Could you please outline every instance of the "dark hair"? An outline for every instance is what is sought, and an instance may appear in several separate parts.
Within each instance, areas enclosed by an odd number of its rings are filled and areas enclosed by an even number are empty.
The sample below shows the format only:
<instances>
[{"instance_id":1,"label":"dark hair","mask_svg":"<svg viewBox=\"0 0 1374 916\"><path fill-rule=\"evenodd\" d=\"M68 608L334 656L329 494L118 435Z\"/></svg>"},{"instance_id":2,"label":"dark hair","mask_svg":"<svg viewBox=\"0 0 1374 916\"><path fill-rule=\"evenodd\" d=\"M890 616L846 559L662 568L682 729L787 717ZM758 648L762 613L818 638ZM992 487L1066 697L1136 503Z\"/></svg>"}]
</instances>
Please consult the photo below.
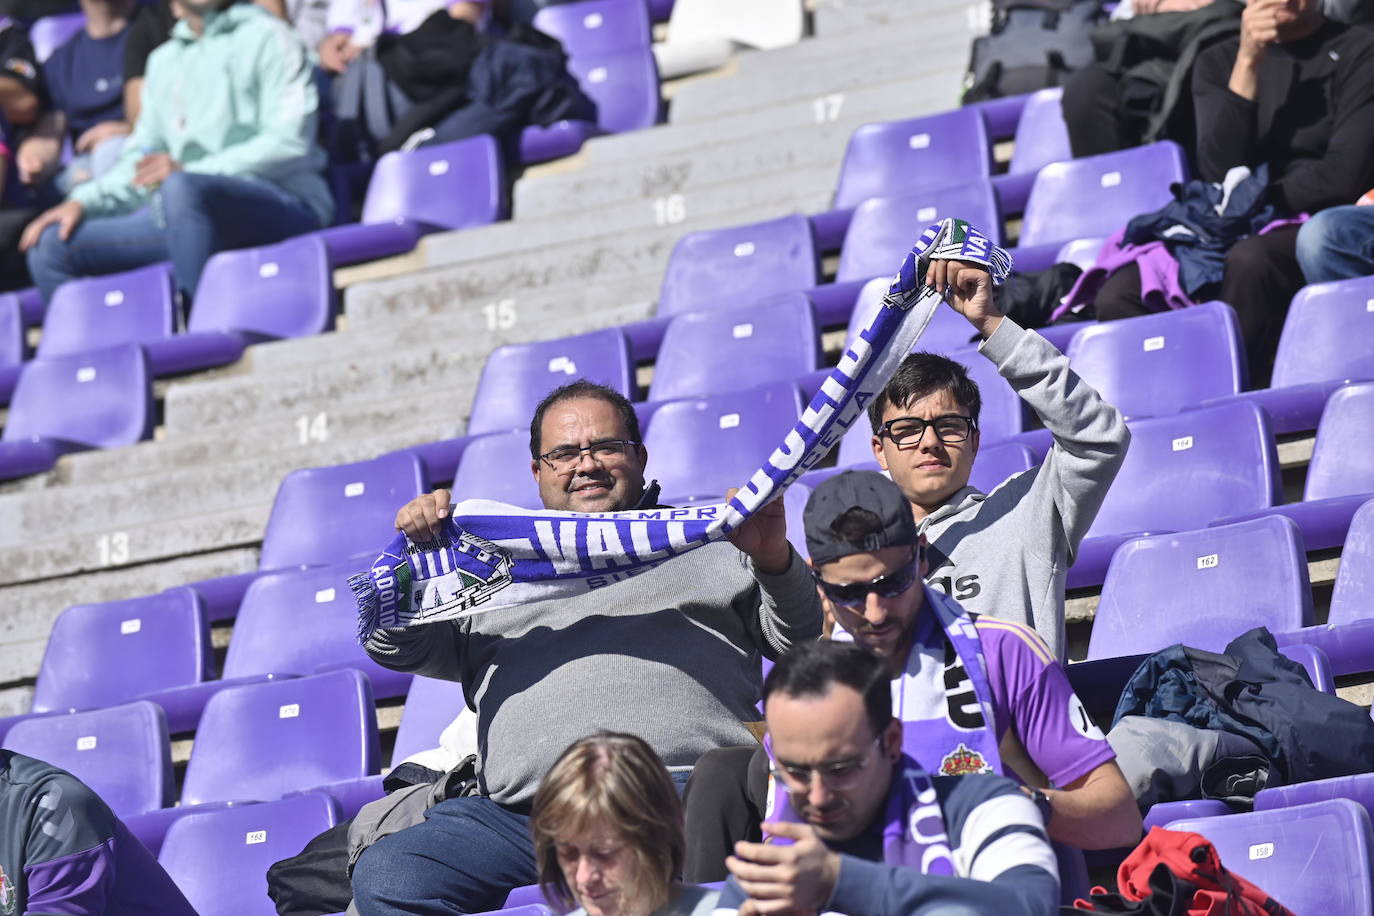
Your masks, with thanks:
<instances>
[{"instance_id":1,"label":"dark hair","mask_svg":"<svg viewBox=\"0 0 1374 916\"><path fill-rule=\"evenodd\" d=\"M796 645L774 665L764 682L762 692L765 706L770 696L777 692L796 698L826 695L832 684L839 683L856 690L863 698L867 717L875 735L880 735L892 719L891 680L882 662L868 651L852 643L822 640Z\"/></svg>"},{"instance_id":2,"label":"dark hair","mask_svg":"<svg viewBox=\"0 0 1374 916\"><path fill-rule=\"evenodd\" d=\"M852 506L831 521L829 529L836 537L852 544L861 545L865 543L867 538L884 530L883 520L873 512L861 506Z\"/></svg>"},{"instance_id":3,"label":"dark hair","mask_svg":"<svg viewBox=\"0 0 1374 916\"><path fill-rule=\"evenodd\" d=\"M889 404L903 406L945 389L965 408L976 423L981 410L981 397L977 384L970 379L966 370L961 364L942 355L921 351L907 356L884 388L868 407L870 423L875 434L883 422L882 418Z\"/></svg>"},{"instance_id":4,"label":"dark hair","mask_svg":"<svg viewBox=\"0 0 1374 916\"><path fill-rule=\"evenodd\" d=\"M542 451L541 435L543 419L548 409L564 401L580 398L595 398L609 403L619 413L630 438L636 442L643 442L637 415L628 399L614 389L583 378L556 388L543 398L536 408L530 426L530 450L532 459L537 461Z\"/></svg>"}]
</instances>

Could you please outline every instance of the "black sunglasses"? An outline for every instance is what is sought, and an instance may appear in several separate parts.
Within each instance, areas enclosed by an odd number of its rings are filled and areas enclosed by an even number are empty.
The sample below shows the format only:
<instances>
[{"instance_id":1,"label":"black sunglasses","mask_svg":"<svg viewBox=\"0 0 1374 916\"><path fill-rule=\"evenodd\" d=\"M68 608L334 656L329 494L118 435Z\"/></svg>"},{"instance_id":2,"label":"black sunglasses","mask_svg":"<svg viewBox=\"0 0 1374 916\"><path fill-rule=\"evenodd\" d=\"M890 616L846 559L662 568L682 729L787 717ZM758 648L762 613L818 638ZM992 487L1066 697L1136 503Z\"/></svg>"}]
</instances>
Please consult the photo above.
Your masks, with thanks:
<instances>
[{"instance_id":1,"label":"black sunglasses","mask_svg":"<svg viewBox=\"0 0 1374 916\"><path fill-rule=\"evenodd\" d=\"M870 592L884 599L894 598L909 590L919 578L920 549L916 549L908 563L891 573L867 583L837 584L825 581L816 570L812 570L812 574L821 590L830 601L844 607L863 607Z\"/></svg>"}]
</instances>

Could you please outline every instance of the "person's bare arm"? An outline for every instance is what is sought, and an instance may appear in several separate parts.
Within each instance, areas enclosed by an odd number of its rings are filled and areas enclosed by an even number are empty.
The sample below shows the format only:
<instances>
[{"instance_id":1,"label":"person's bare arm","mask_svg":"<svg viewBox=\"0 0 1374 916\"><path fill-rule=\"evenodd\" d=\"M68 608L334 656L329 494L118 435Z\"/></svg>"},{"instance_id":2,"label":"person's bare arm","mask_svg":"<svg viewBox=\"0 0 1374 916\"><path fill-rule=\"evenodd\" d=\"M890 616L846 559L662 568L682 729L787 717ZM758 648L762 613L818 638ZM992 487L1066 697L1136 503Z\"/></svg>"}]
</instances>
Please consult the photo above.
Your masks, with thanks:
<instances>
[{"instance_id":1,"label":"person's bare arm","mask_svg":"<svg viewBox=\"0 0 1374 916\"><path fill-rule=\"evenodd\" d=\"M15 154L19 178L24 184L35 185L57 168L60 160L63 136L66 129L66 117L61 111L52 111L44 114L39 120L30 136L20 144Z\"/></svg>"},{"instance_id":2,"label":"person's bare arm","mask_svg":"<svg viewBox=\"0 0 1374 916\"><path fill-rule=\"evenodd\" d=\"M1063 788L1042 790L1050 800L1053 813L1048 826L1049 836L1054 840L1084 849L1105 849L1132 846L1139 842L1142 832L1142 818L1123 775L1114 761L1106 761Z\"/></svg>"},{"instance_id":3,"label":"person's bare arm","mask_svg":"<svg viewBox=\"0 0 1374 916\"><path fill-rule=\"evenodd\" d=\"M0 76L0 111L11 125L22 126L33 124L40 114L40 104L37 94L17 80Z\"/></svg>"},{"instance_id":4,"label":"person's bare arm","mask_svg":"<svg viewBox=\"0 0 1374 916\"><path fill-rule=\"evenodd\" d=\"M1269 47L1278 41L1278 12L1285 4L1286 0L1250 0L1242 15L1239 48L1228 84L1230 91L1247 100L1255 101L1258 88L1258 77L1260 65Z\"/></svg>"},{"instance_id":5,"label":"person's bare arm","mask_svg":"<svg viewBox=\"0 0 1374 916\"><path fill-rule=\"evenodd\" d=\"M468 21L475 25L480 24L485 4L466 0L457 0L448 5L447 9L452 18Z\"/></svg>"}]
</instances>

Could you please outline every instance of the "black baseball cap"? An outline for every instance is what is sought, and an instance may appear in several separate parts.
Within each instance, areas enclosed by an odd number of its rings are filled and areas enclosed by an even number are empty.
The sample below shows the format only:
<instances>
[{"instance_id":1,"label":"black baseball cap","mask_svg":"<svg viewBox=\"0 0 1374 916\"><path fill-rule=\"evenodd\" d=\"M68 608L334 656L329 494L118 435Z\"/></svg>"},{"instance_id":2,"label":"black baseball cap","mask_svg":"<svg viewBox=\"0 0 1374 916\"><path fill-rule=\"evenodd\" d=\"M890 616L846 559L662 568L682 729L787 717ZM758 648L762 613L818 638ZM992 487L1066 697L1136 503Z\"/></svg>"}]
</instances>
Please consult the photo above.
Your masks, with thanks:
<instances>
[{"instance_id":1,"label":"black baseball cap","mask_svg":"<svg viewBox=\"0 0 1374 916\"><path fill-rule=\"evenodd\" d=\"M917 546L919 538L911 506L897 486L878 471L850 470L830 477L817 486L809 498L803 514L803 524L807 546L813 566L818 567L856 553L865 553L893 546ZM851 509L862 509L873 518L846 519L847 524L838 524Z\"/></svg>"}]
</instances>

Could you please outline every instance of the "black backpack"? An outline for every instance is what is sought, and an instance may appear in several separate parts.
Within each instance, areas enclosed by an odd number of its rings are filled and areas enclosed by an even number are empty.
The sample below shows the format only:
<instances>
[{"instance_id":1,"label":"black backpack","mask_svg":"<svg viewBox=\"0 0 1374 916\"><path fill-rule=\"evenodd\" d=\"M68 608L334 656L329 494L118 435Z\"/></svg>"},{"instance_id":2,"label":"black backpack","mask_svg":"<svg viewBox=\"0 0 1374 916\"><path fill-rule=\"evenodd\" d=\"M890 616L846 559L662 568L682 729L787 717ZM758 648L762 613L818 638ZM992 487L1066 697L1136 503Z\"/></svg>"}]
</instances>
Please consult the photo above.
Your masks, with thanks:
<instances>
[{"instance_id":1,"label":"black backpack","mask_svg":"<svg viewBox=\"0 0 1374 916\"><path fill-rule=\"evenodd\" d=\"M1091 62L1093 58L1091 32L1105 18L1100 0L994 0L990 33L974 40L965 85L964 104L1061 85L1072 71Z\"/></svg>"}]
</instances>

